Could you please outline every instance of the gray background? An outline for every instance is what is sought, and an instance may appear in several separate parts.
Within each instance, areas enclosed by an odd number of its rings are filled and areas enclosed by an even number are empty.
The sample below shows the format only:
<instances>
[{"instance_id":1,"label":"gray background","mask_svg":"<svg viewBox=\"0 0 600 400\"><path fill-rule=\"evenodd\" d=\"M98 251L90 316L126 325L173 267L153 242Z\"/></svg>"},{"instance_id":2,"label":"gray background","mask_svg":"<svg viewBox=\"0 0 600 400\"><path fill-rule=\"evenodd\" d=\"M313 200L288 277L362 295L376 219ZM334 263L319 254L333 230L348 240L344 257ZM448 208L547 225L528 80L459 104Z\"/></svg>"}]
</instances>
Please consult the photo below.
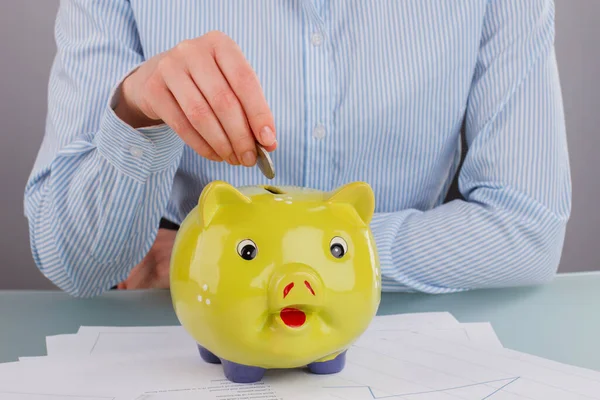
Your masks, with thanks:
<instances>
[{"instance_id":1,"label":"gray background","mask_svg":"<svg viewBox=\"0 0 600 400\"><path fill-rule=\"evenodd\" d=\"M31 258L26 220L23 215L23 190L43 136L46 107L47 80L55 48L52 28L59 0L7 0L0 2L0 128L0 218L2 233L0 241L0 289L49 289L54 288L37 270ZM557 50L567 122L573 179L573 212L567 235L560 272L600 270L600 213L596 212L600 189L600 170L595 162L595 154L600 148L600 78L600 23L600 0L557 0Z\"/></svg>"}]
</instances>

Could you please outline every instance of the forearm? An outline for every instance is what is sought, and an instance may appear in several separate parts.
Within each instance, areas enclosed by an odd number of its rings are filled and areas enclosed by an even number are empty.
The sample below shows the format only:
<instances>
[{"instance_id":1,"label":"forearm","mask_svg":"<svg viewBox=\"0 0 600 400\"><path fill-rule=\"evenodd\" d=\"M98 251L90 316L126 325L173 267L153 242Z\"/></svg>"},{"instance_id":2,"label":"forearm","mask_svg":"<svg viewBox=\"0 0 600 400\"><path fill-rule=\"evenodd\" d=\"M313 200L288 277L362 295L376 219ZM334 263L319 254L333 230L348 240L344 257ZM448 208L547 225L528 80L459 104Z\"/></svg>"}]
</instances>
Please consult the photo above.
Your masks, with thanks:
<instances>
[{"instance_id":1,"label":"forearm","mask_svg":"<svg viewBox=\"0 0 600 400\"><path fill-rule=\"evenodd\" d=\"M34 173L28 182L25 195L26 216L29 222L31 247L35 262L43 274L63 290L77 296L89 296L98 294L124 279L132 267L140 261L150 248L166 205L183 146L178 137L164 127L158 127L142 131L135 130L120 121L112 111L107 109L98 132L83 136L61 149L47 166Z\"/></svg>"},{"instance_id":2,"label":"forearm","mask_svg":"<svg viewBox=\"0 0 600 400\"><path fill-rule=\"evenodd\" d=\"M117 116L115 109L120 99L117 95L125 77L145 60L137 31L134 16L128 1L97 2L71 0L61 2L56 18L55 35L57 51L50 73L48 89L48 112L44 137L25 190L25 213L29 224L32 255L40 271L59 287L76 296L90 296L101 293L122 280L133 266L142 259L152 244L162 212L165 208L184 144L165 124L138 130Z\"/></svg>"},{"instance_id":3,"label":"forearm","mask_svg":"<svg viewBox=\"0 0 600 400\"><path fill-rule=\"evenodd\" d=\"M379 253L382 270L384 291L421 291L431 293L444 293L482 288L540 284L546 282L554 276L559 264L567 220L567 214L559 215L544 206L509 188L495 189L490 188L480 190L467 201L457 200L428 211L408 210L395 213L379 213L374 216L372 227Z\"/></svg>"}]
</instances>

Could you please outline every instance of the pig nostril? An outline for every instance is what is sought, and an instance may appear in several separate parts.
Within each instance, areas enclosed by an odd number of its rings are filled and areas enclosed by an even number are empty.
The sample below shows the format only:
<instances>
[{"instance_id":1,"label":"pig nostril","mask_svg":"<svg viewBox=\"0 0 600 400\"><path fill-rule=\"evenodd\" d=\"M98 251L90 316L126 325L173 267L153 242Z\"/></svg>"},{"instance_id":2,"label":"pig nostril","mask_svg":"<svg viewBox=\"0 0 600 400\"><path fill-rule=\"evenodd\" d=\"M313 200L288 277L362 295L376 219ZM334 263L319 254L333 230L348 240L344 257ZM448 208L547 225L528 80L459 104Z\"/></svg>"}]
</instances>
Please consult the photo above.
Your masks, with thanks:
<instances>
[{"instance_id":1,"label":"pig nostril","mask_svg":"<svg viewBox=\"0 0 600 400\"><path fill-rule=\"evenodd\" d=\"M291 289L293 288L294 284L293 282L289 284L284 288L283 295L284 298L288 295Z\"/></svg>"},{"instance_id":2,"label":"pig nostril","mask_svg":"<svg viewBox=\"0 0 600 400\"><path fill-rule=\"evenodd\" d=\"M304 281L305 285L308 288L314 297L315 293L313 289L308 281Z\"/></svg>"}]
</instances>

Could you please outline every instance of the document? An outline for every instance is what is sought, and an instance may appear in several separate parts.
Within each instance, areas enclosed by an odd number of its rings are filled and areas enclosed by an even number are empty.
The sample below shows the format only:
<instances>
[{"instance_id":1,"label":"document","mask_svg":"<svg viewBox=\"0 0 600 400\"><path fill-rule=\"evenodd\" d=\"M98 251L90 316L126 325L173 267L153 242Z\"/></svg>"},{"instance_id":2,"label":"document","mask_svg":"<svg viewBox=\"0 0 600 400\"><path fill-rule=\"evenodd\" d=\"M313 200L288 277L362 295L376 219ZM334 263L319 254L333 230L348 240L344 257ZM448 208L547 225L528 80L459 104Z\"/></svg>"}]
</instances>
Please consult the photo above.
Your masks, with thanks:
<instances>
[{"instance_id":1,"label":"document","mask_svg":"<svg viewBox=\"0 0 600 400\"><path fill-rule=\"evenodd\" d=\"M26 380L29 388L33 378L37 390L68 395L84 393L113 396L116 400L141 399L179 400L196 398L217 399L261 398L270 399L330 398L364 400L388 398L431 399L568 399L600 399L600 374L573 367L559 369L534 357L505 349L490 349L431 338L415 333L401 332L396 335L384 332L374 332L361 338L350 350L346 367L341 373L333 375L313 375L301 369L269 371L262 382L250 385L230 383L223 378L221 366L204 363L198 356L156 357L140 355L117 359L109 355L75 359L31 360L23 365L24 369L9 378L11 382ZM17 392L19 386L14 384L11 389ZM108 386L113 392L107 393Z\"/></svg>"},{"instance_id":2,"label":"document","mask_svg":"<svg viewBox=\"0 0 600 400\"><path fill-rule=\"evenodd\" d=\"M81 327L77 334L56 335L46 338L47 356L80 356L85 355L137 353L150 354L154 353L177 354L189 354L197 351L196 344L181 326L167 327Z\"/></svg>"},{"instance_id":3,"label":"document","mask_svg":"<svg viewBox=\"0 0 600 400\"><path fill-rule=\"evenodd\" d=\"M3 393L0 392L0 399L3 400L57 400L57 396L49 394L37 394ZM111 400L107 397L87 396L80 396L77 395L73 396L69 396L67 400Z\"/></svg>"},{"instance_id":4,"label":"document","mask_svg":"<svg viewBox=\"0 0 600 400\"><path fill-rule=\"evenodd\" d=\"M106 399L121 400L271 399L275 400L332 399L370 400L383 399L459 399L600 400L600 372L574 367L504 348L488 322L462 324L446 313L429 314L377 317L369 328L348 351L346 367L341 373L330 375L312 375L303 368L268 371L262 381L254 384L236 384L225 379L221 365L209 364L201 360L194 342L180 326L156 327L82 327L76 332L47 338L49 357L26 357L16 363L0 364L0 400Z\"/></svg>"},{"instance_id":5,"label":"document","mask_svg":"<svg viewBox=\"0 0 600 400\"><path fill-rule=\"evenodd\" d=\"M569 366L558 368L535 357L507 349L492 349L438 340L416 334L409 336L402 334L396 339L392 334L382 340L361 339L352 349L355 354L342 374L327 378L327 389L336 391L328 394L350 399L408 398L413 399L445 398L482 399L600 399L600 373Z\"/></svg>"},{"instance_id":6,"label":"document","mask_svg":"<svg viewBox=\"0 0 600 400\"><path fill-rule=\"evenodd\" d=\"M51 336L46 338L47 351L48 356L73 356L107 354L156 354L175 355L196 354L197 350L196 344L181 326L129 327L81 326L77 334L67 334ZM417 332L429 336L471 343L475 345L502 347L490 323L474 323L460 324L450 313L420 313L413 314L375 317L366 333L377 332Z\"/></svg>"}]
</instances>

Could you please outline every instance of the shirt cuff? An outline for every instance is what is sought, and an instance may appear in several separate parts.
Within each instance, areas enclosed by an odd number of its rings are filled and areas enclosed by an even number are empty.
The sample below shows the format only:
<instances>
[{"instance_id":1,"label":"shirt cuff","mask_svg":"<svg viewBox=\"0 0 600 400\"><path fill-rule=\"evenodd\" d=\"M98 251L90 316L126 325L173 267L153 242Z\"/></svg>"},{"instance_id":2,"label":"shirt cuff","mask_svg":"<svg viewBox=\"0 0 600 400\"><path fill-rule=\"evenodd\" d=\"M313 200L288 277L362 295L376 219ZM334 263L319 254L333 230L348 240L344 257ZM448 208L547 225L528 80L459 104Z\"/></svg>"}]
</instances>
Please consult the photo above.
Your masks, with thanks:
<instances>
[{"instance_id":1,"label":"shirt cuff","mask_svg":"<svg viewBox=\"0 0 600 400\"><path fill-rule=\"evenodd\" d=\"M370 227L375 243L380 264L382 276L382 291L386 292L405 291L410 291L410 289L403 280L398 277L401 272L401 266L397 265L396 254L399 250L397 244L397 239L407 218L412 215L421 213L413 208L396 212L379 212L374 214L371 220Z\"/></svg>"},{"instance_id":2,"label":"shirt cuff","mask_svg":"<svg viewBox=\"0 0 600 400\"><path fill-rule=\"evenodd\" d=\"M392 265L392 254L391 252L398 227L395 221L393 213L375 213L372 218L370 226L376 246L378 255L382 270L382 273Z\"/></svg>"},{"instance_id":3,"label":"shirt cuff","mask_svg":"<svg viewBox=\"0 0 600 400\"><path fill-rule=\"evenodd\" d=\"M125 76L112 90L100 124L100 128L94 140L97 146L99 153L120 171L141 182L145 181L149 174L161 171L178 162L184 146L184 142L168 125L164 124L141 128L133 128L118 117L114 111L118 97L119 89L124 79L135 70L137 66L130 71Z\"/></svg>"}]
</instances>

